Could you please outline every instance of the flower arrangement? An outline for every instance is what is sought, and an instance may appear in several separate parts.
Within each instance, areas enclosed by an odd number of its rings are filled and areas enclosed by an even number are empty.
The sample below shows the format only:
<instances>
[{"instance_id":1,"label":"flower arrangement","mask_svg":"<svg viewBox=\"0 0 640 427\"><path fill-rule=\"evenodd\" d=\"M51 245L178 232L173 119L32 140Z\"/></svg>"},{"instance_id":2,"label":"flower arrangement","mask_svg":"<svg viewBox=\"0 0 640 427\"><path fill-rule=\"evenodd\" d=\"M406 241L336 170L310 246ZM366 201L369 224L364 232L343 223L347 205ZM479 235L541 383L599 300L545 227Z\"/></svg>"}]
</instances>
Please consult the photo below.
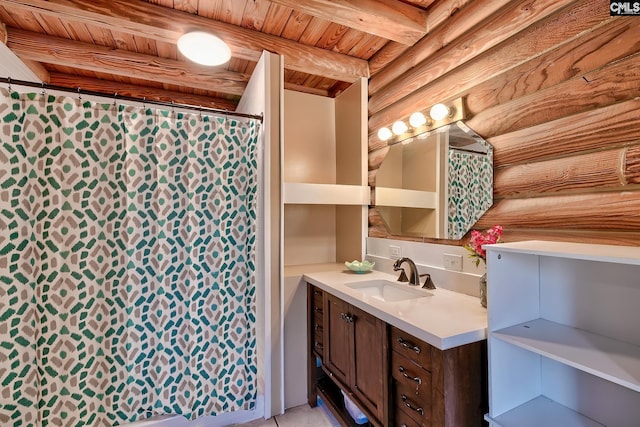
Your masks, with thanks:
<instances>
[{"instance_id":1,"label":"flower arrangement","mask_svg":"<svg viewBox=\"0 0 640 427\"><path fill-rule=\"evenodd\" d=\"M470 243L464 246L469 252L469 257L475 260L476 267L479 266L480 260L486 263L486 251L481 247L486 244L494 244L498 242L503 233L503 227L499 225L496 225L487 231L485 236L482 232L472 229Z\"/></svg>"}]
</instances>

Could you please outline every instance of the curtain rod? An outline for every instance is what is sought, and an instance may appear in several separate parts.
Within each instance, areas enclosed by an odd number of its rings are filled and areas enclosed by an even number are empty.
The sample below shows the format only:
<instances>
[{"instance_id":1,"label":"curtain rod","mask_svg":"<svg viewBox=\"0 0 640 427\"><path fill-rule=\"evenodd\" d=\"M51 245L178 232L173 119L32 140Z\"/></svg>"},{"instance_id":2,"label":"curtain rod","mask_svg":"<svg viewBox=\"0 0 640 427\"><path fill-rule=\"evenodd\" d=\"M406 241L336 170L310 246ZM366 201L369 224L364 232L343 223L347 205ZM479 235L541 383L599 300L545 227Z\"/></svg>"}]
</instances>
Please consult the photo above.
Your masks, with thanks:
<instances>
[{"instance_id":1,"label":"curtain rod","mask_svg":"<svg viewBox=\"0 0 640 427\"><path fill-rule=\"evenodd\" d=\"M110 94L102 92L86 90L79 87L75 89L63 86L54 85L50 85L44 82L40 83L1 77L0 78L0 83L7 83L10 89L12 84L19 86L23 86L71 93L83 95L111 98L119 100L129 101L168 107L173 108L177 108L201 112L205 112L228 116L232 116L252 119L257 120L261 123L263 122L263 114L256 115L245 113L235 112L207 107L189 105L170 102L150 100L149 99L118 95L118 93Z\"/></svg>"}]
</instances>

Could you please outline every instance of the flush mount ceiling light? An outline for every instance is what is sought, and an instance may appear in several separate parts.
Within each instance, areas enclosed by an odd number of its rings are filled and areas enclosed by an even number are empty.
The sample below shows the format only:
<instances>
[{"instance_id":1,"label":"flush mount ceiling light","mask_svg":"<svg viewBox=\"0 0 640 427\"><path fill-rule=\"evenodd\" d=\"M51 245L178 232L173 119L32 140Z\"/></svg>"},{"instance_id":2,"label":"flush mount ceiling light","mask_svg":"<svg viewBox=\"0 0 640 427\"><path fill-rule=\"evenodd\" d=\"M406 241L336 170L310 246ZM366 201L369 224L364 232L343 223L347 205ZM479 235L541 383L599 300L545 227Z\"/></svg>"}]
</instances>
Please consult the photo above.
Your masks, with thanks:
<instances>
[{"instance_id":1,"label":"flush mount ceiling light","mask_svg":"<svg viewBox=\"0 0 640 427\"><path fill-rule=\"evenodd\" d=\"M177 46L180 52L187 58L195 63L207 66L214 66L223 64L229 61L231 57L231 52L226 43L219 38L209 33L198 31L194 31L185 34L178 39Z\"/></svg>"}]
</instances>

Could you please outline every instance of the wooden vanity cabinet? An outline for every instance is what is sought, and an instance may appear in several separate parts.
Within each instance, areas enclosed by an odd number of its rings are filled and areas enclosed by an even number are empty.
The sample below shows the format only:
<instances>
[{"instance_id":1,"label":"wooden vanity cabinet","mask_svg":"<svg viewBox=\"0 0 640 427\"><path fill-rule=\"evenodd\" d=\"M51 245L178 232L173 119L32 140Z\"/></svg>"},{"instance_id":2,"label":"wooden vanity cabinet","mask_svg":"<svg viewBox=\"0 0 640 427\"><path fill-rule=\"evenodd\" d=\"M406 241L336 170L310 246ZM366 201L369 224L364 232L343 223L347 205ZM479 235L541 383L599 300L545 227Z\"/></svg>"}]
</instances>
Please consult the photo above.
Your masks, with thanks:
<instances>
[{"instance_id":1,"label":"wooden vanity cabinet","mask_svg":"<svg viewBox=\"0 0 640 427\"><path fill-rule=\"evenodd\" d=\"M324 365L329 375L341 388L349 393L352 400L358 404L374 425L387 425L387 398L388 394L387 369L388 356L387 345L387 326L384 322L330 294L325 293L324 302L325 315L324 340L325 344Z\"/></svg>"},{"instance_id":2,"label":"wooden vanity cabinet","mask_svg":"<svg viewBox=\"0 0 640 427\"><path fill-rule=\"evenodd\" d=\"M448 427L479 427L484 425L483 414L487 406L486 359L486 341L477 342L445 350L440 350L394 327L390 327L392 392L393 418L395 426Z\"/></svg>"},{"instance_id":3,"label":"wooden vanity cabinet","mask_svg":"<svg viewBox=\"0 0 640 427\"><path fill-rule=\"evenodd\" d=\"M356 425L345 410L340 389L344 390L366 415L373 426L422 427L479 427L484 425L483 416L487 407L486 360L486 340L445 350L440 350L392 326L335 296L309 285L309 355L309 404L315 407L317 395L321 396L329 408L344 427ZM323 335L321 352L315 345L320 329ZM318 312L322 312L322 326L317 328ZM322 368L316 368L316 357L322 361Z\"/></svg>"}]
</instances>

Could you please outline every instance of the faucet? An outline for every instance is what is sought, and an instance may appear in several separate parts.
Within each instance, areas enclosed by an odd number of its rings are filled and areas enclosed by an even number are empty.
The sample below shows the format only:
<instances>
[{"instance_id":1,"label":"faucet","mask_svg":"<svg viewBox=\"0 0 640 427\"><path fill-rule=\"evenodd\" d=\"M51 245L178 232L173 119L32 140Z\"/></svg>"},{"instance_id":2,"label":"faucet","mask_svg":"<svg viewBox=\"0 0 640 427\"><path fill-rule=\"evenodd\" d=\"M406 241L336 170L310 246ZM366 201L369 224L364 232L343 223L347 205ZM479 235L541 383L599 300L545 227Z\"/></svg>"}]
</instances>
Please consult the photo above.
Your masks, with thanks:
<instances>
[{"instance_id":1,"label":"faucet","mask_svg":"<svg viewBox=\"0 0 640 427\"><path fill-rule=\"evenodd\" d=\"M417 267L413 260L409 258L405 257L398 259L394 262L393 267L394 271L401 271L398 281L403 282L408 282L414 286L420 286L420 277L426 276L425 282L422 288L431 289L436 289L436 288L429 274L419 274ZM408 279L406 273L402 265L405 261L408 265L409 263L410 271L409 277Z\"/></svg>"},{"instance_id":2,"label":"faucet","mask_svg":"<svg viewBox=\"0 0 640 427\"><path fill-rule=\"evenodd\" d=\"M418 273L416 265L412 259L405 257L397 259L394 263L393 266L394 271L402 271L397 281L404 282L408 282L414 286L419 286L420 282ZM408 279L404 269L401 265L406 262L409 266L410 274Z\"/></svg>"}]
</instances>

